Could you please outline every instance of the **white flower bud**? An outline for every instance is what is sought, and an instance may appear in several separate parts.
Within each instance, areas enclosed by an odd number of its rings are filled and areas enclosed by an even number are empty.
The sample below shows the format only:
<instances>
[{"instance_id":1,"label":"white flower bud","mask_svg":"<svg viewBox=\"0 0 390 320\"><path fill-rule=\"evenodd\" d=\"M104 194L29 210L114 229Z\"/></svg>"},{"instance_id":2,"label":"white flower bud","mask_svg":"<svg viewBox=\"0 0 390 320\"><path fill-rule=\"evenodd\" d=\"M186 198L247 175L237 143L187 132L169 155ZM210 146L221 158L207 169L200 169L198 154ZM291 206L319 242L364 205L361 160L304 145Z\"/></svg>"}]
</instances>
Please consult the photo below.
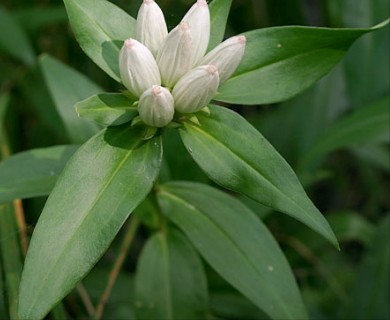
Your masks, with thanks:
<instances>
[{"instance_id":1,"label":"white flower bud","mask_svg":"<svg viewBox=\"0 0 390 320\"><path fill-rule=\"evenodd\" d=\"M168 34L163 45L160 49L157 56L157 62L160 69L162 82L164 86L172 88L179 79L192 68L192 37L189 28L188 23L182 22Z\"/></svg>"},{"instance_id":2,"label":"white flower bud","mask_svg":"<svg viewBox=\"0 0 390 320\"><path fill-rule=\"evenodd\" d=\"M206 55L200 62L201 65L207 64L211 64L216 66L218 70L220 79L220 84L226 81L234 73L241 61L244 54L246 42L245 36L236 36L228 39L223 42L218 46Z\"/></svg>"},{"instance_id":3,"label":"white flower bud","mask_svg":"<svg viewBox=\"0 0 390 320\"><path fill-rule=\"evenodd\" d=\"M191 33L193 41L193 65L196 65L199 61L205 54L209 43L210 35L210 13L208 5L206 0L198 0L190 9L187 13L182 20L188 23Z\"/></svg>"},{"instance_id":4,"label":"white flower bud","mask_svg":"<svg viewBox=\"0 0 390 320\"><path fill-rule=\"evenodd\" d=\"M200 66L191 70L178 81L173 90L172 93L175 103L175 109L182 113L190 113L198 111L207 105L215 94L219 85L219 75L216 67L212 65L207 65L205 66Z\"/></svg>"},{"instance_id":5,"label":"white flower bud","mask_svg":"<svg viewBox=\"0 0 390 320\"><path fill-rule=\"evenodd\" d=\"M142 93L153 85L161 85L161 80L158 66L151 52L142 44L136 40L132 39L129 39L125 41L120 53L119 60L120 75L123 84L131 93L137 97L139 97Z\"/></svg>"},{"instance_id":6,"label":"white flower bud","mask_svg":"<svg viewBox=\"0 0 390 320\"><path fill-rule=\"evenodd\" d=\"M138 13L137 20L137 39L147 47L151 51L154 56L156 56L159 49L162 45L165 39L168 34L167 27L163 13L160 8L154 0L143 0L143 3L140 8Z\"/></svg>"},{"instance_id":7,"label":"white flower bud","mask_svg":"<svg viewBox=\"0 0 390 320\"><path fill-rule=\"evenodd\" d=\"M154 85L143 93L139 101L138 109L139 111L140 117L147 125L155 127L163 127L167 125L172 121L174 114L174 100L169 90L163 87Z\"/></svg>"}]
</instances>

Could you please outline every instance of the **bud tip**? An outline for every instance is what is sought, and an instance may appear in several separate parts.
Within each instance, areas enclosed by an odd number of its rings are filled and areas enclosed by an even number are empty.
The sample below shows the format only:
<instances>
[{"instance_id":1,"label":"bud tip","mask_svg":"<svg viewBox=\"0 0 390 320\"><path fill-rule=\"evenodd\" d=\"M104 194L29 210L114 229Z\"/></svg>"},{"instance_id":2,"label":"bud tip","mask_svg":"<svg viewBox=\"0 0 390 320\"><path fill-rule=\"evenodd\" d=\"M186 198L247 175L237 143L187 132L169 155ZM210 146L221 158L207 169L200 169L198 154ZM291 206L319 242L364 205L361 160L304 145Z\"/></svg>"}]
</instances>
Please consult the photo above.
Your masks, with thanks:
<instances>
[{"instance_id":1,"label":"bud tip","mask_svg":"<svg viewBox=\"0 0 390 320\"><path fill-rule=\"evenodd\" d=\"M128 39L126 39L124 44L125 44L126 49L131 49L135 44L136 43L134 39L130 38Z\"/></svg>"},{"instance_id":2,"label":"bud tip","mask_svg":"<svg viewBox=\"0 0 390 320\"><path fill-rule=\"evenodd\" d=\"M145 4L149 4L154 2L154 0L143 0L144 5Z\"/></svg>"},{"instance_id":3,"label":"bud tip","mask_svg":"<svg viewBox=\"0 0 390 320\"><path fill-rule=\"evenodd\" d=\"M212 65L208 65L207 68L207 72L208 70L209 74L213 76L217 74L218 70L216 66Z\"/></svg>"},{"instance_id":4,"label":"bud tip","mask_svg":"<svg viewBox=\"0 0 390 320\"><path fill-rule=\"evenodd\" d=\"M205 0L197 0L197 4L198 6L207 7L207 1Z\"/></svg>"},{"instance_id":5,"label":"bud tip","mask_svg":"<svg viewBox=\"0 0 390 320\"><path fill-rule=\"evenodd\" d=\"M239 43L243 45L247 44L246 43L246 37L242 35L237 37Z\"/></svg>"},{"instance_id":6,"label":"bud tip","mask_svg":"<svg viewBox=\"0 0 390 320\"><path fill-rule=\"evenodd\" d=\"M179 25L179 30L183 32L188 31L189 29L189 25L186 21L182 21Z\"/></svg>"},{"instance_id":7,"label":"bud tip","mask_svg":"<svg viewBox=\"0 0 390 320\"><path fill-rule=\"evenodd\" d=\"M152 88L152 94L155 96L157 96L161 94L162 92L162 90L160 86L154 85Z\"/></svg>"}]
</instances>

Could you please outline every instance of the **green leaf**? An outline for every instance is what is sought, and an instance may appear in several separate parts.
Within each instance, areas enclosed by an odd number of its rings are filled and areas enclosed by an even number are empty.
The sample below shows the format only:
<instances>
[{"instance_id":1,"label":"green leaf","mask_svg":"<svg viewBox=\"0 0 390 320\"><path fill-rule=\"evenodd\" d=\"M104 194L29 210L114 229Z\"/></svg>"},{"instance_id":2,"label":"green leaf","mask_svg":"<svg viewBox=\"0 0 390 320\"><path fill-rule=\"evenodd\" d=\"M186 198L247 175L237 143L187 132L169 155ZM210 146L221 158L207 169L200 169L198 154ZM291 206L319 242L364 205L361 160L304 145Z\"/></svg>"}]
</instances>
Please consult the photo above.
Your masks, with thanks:
<instances>
[{"instance_id":1,"label":"green leaf","mask_svg":"<svg viewBox=\"0 0 390 320\"><path fill-rule=\"evenodd\" d=\"M372 237L374 229L371 223L361 215L355 212L344 211L335 213L328 216L329 223L332 227L335 233L340 241L359 241L365 244L369 243Z\"/></svg>"},{"instance_id":2,"label":"green leaf","mask_svg":"<svg viewBox=\"0 0 390 320\"><path fill-rule=\"evenodd\" d=\"M361 107L378 100L388 93L390 85L390 78L388 70L390 69L389 52L389 26L383 29L359 40L352 46L350 51L345 60L344 67L347 78L347 92L351 101L351 105L355 108ZM390 10L390 2L387 0L358 0L354 1L348 0L330 0L326 2L329 9L329 18L333 25L339 27L362 27L375 24L388 18Z\"/></svg>"},{"instance_id":3,"label":"green leaf","mask_svg":"<svg viewBox=\"0 0 390 320\"><path fill-rule=\"evenodd\" d=\"M129 274L124 267L117 275L117 279L113 287L106 305L105 306L103 319L117 319L136 320L134 309L132 303L134 300L134 280L133 276ZM97 267L91 270L91 271L82 282L94 303L99 303L102 293L106 289L107 283L107 279L109 278L111 271L108 266L104 267Z\"/></svg>"},{"instance_id":4,"label":"green leaf","mask_svg":"<svg viewBox=\"0 0 390 320\"><path fill-rule=\"evenodd\" d=\"M186 182L175 182L166 184L160 187L158 195L159 202L165 215L181 228L204 258L220 275L273 319L306 319L307 315L296 283L287 261L271 234L258 218L238 200L224 193L206 185Z\"/></svg>"},{"instance_id":5,"label":"green leaf","mask_svg":"<svg viewBox=\"0 0 390 320\"><path fill-rule=\"evenodd\" d=\"M33 112L37 117L37 119L43 127L49 127L56 136L63 140L66 133L65 126L57 110L43 76L41 69L39 65L35 65L34 67L29 69L29 72L25 74L18 87L20 89L24 99L29 102Z\"/></svg>"},{"instance_id":6,"label":"green leaf","mask_svg":"<svg viewBox=\"0 0 390 320\"><path fill-rule=\"evenodd\" d=\"M4 281L6 292L6 299L7 301L10 319L18 319L17 312L18 296L20 280L20 276L22 269L21 253L20 246L19 231L16 223L14 210L12 204L0 204L0 263L1 261L4 277Z\"/></svg>"},{"instance_id":7,"label":"green leaf","mask_svg":"<svg viewBox=\"0 0 390 320\"><path fill-rule=\"evenodd\" d=\"M118 127L110 127L102 131L81 146L67 164L45 206L33 234L22 276L19 305L19 316L24 319L40 319L82 279L102 255L128 216L146 196L151 189L158 175L162 154L161 137L156 137L147 141L142 140L144 133L143 127L130 127L125 125Z\"/></svg>"},{"instance_id":8,"label":"green leaf","mask_svg":"<svg viewBox=\"0 0 390 320\"><path fill-rule=\"evenodd\" d=\"M200 257L184 235L180 232L174 229L170 229L163 232L157 233L148 240L142 252L138 263L135 283L136 305L136 312L138 319L205 319L208 306L208 295L206 278Z\"/></svg>"},{"instance_id":9,"label":"green leaf","mask_svg":"<svg viewBox=\"0 0 390 320\"><path fill-rule=\"evenodd\" d=\"M390 102L389 97L363 108L359 109L350 115L340 120L328 129L317 140L309 150L305 154L301 161L302 167L310 163L317 158L330 152L343 147L352 146L359 144L378 142L389 142L390 122L389 104Z\"/></svg>"},{"instance_id":10,"label":"green leaf","mask_svg":"<svg viewBox=\"0 0 390 320\"><path fill-rule=\"evenodd\" d=\"M368 145L352 147L350 150L355 156L379 169L390 172L390 156L388 148L388 145L384 144L385 145L379 144L381 145L373 144L368 144Z\"/></svg>"},{"instance_id":11,"label":"green leaf","mask_svg":"<svg viewBox=\"0 0 390 320\"><path fill-rule=\"evenodd\" d=\"M231 8L232 0L214 0L209 4L211 24L210 39L208 49L209 52L215 47L222 41L224 37L225 31L230 9Z\"/></svg>"},{"instance_id":12,"label":"green leaf","mask_svg":"<svg viewBox=\"0 0 390 320\"><path fill-rule=\"evenodd\" d=\"M86 77L57 60L45 54L40 57L40 65L46 82L58 112L65 126L69 138L72 143L83 143L98 131L98 127L93 123L87 120L79 119L73 107L75 103L86 98L103 90Z\"/></svg>"},{"instance_id":13,"label":"green leaf","mask_svg":"<svg viewBox=\"0 0 390 320\"><path fill-rule=\"evenodd\" d=\"M260 320L269 319L262 311L244 297L236 293L214 293L211 297L211 306L213 314L219 318L226 319L235 319L256 320Z\"/></svg>"},{"instance_id":14,"label":"green leaf","mask_svg":"<svg viewBox=\"0 0 390 320\"><path fill-rule=\"evenodd\" d=\"M125 39L135 36L136 22L133 18L112 3L104 0L64 0L70 22L76 38L84 52L103 70L116 81L120 82L119 69L119 52Z\"/></svg>"},{"instance_id":15,"label":"green leaf","mask_svg":"<svg viewBox=\"0 0 390 320\"><path fill-rule=\"evenodd\" d=\"M361 36L381 28L389 22L385 22L369 29L336 29L305 27L275 27L251 31L243 34L247 37L247 45L244 57L238 69L231 79L222 85L214 99L225 102L239 104L265 104L278 102L286 100L305 90L329 72L340 60L345 54L352 43Z\"/></svg>"},{"instance_id":16,"label":"green leaf","mask_svg":"<svg viewBox=\"0 0 390 320\"><path fill-rule=\"evenodd\" d=\"M131 121L138 113L137 107L133 105L135 101L122 94L116 93L103 93L88 98L75 104L75 109L79 116L79 117L91 119L100 124L105 126L118 125Z\"/></svg>"},{"instance_id":17,"label":"green leaf","mask_svg":"<svg viewBox=\"0 0 390 320\"><path fill-rule=\"evenodd\" d=\"M60 303L56 305L51 312L51 316L53 320L60 320L67 319L68 317L64 306L63 303Z\"/></svg>"},{"instance_id":18,"label":"green leaf","mask_svg":"<svg viewBox=\"0 0 390 320\"><path fill-rule=\"evenodd\" d=\"M243 194L267 206L290 215L309 226L337 246L337 240L325 219L307 196L294 172L287 163L264 137L243 118L234 112L223 107L210 106L211 113L207 114L203 112L197 114L200 125L187 121L180 130L181 137L190 154L210 178L223 187Z\"/></svg>"},{"instance_id":19,"label":"green leaf","mask_svg":"<svg viewBox=\"0 0 390 320\"><path fill-rule=\"evenodd\" d=\"M386 319L390 311L389 303L390 297L388 285L390 281L390 238L389 234L390 224L390 217L388 215L380 221L374 233L370 247L357 275L355 286L352 290L350 304L347 310L347 314L345 318L352 319Z\"/></svg>"},{"instance_id":20,"label":"green leaf","mask_svg":"<svg viewBox=\"0 0 390 320\"><path fill-rule=\"evenodd\" d=\"M48 195L52 190L59 175L62 171L66 163L76 150L78 146L56 146L39 149L35 149L19 153L11 156L4 161L0 163L0 203L2 203L16 199L21 199Z\"/></svg>"},{"instance_id":21,"label":"green leaf","mask_svg":"<svg viewBox=\"0 0 390 320\"><path fill-rule=\"evenodd\" d=\"M0 33L0 50L18 59L26 64L30 66L34 64L35 60L35 54L31 45L24 31L16 19L2 6L0 6L0 30L3 30Z\"/></svg>"},{"instance_id":22,"label":"green leaf","mask_svg":"<svg viewBox=\"0 0 390 320\"><path fill-rule=\"evenodd\" d=\"M15 17L16 17L21 25L27 30L31 32L37 32L41 28L50 25L58 23L62 23L67 21L67 17L66 12L63 6L45 6L27 7L29 8L22 7L21 9L14 12Z\"/></svg>"}]
</instances>

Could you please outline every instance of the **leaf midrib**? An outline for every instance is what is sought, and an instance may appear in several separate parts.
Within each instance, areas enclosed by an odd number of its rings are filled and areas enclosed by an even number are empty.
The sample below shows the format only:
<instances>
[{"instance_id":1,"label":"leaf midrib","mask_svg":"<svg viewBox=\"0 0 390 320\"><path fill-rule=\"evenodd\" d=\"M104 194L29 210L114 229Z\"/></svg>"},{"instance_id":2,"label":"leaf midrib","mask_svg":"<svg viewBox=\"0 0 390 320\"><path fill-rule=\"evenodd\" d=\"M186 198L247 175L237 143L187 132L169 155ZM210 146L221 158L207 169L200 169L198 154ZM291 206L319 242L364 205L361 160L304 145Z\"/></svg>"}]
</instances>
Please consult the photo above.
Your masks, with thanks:
<instances>
[{"instance_id":1,"label":"leaf midrib","mask_svg":"<svg viewBox=\"0 0 390 320\"><path fill-rule=\"evenodd\" d=\"M173 307L172 300L173 302L172 291L171 281L170 277L171 273L170 271L171 265L170 261L169 248L167 241L168 241L166 233L161 235L162 239L162 249L165 254L165 262L167 270L166 276L167 290L167 319L169 319L173 318Z\"/></svg>"},{"instance_id":2,"label":"leaf midrib","mask_svg":"<svg viewBox=\"0 0 390 320\"><path fill-rule=\"evenodd\" d=\"M310 51L302 52L293 55L289 55L288 57L278 60L273 60L271 61L243 71L238 73L236 73L231 77L229 78L229 82L238 78L246 76L250 73L258 71L265 68L268 68L279 63L285 63L289 61L290 60L298 58L296 57L311 55L318 51L321 51L325 49L334 49L334 51L339 51L344 52L347 50L340 49L324 46Z\"/></svg>"},{"instance_id":3,"label":"leaf midrib","mask_svg":"<svg viewBox=\"0 0 390 320\"><path fill-rule=\"evenodd\" d=\"M31 310L33 309L35 304L39 297L44 287L44 284L52 273L54 272L55 268L63 255L66 249L69 245L72 239L74 239L74 235L77 234L84 222L90 214L83 215L83 217L77 227L75 228L72 236L66 240L66 244L62 249L60 254L57 257L53 264L51 271L49 271L41 282L40 288L36 291L35 298L29 309L27 314L31 314ZM126 153L120 163L117 167L113 172L110 177L104 185L104 186L99 192L95 199L91 204L88 212L91 212L99 200L101 196L104 192L109 186L112 181L124 164L130 156L135 148L139 145L141 141L135 141L135 143ZM103 131L102 135L106 131ZM126 130L123 134L127 132Z\"/></svg>"},{"instance_id":4,"label":"leaf midrib","mask_svg":"<svg viewBox=\"0 0 390 320\"><path fill-rule=\"evenodd\" d=\"M198 126L188 124L194 129L198 131L204 135L204 136L208 137L214 141L225 149L235 157L242 161L245 164L263 180L268 185L273 189L279 194L287 198L294 206L296 208L302 211L315 225L320 227L327 235L329 232L316 222L311 216L306 213L306 210L299 205L283 192L275 185L270 181L268 180L259 172L248 162L238 154L234 153L231 149L209 133L203 130ZM283 210L286 214L290 215L292 214ZM297 218L296 214L293 216ZM202 144L202 141L198 139ZM254 200L258 201L257 199ZM217 159L218 162L218 158Z\"/></svg>"},{"instance_id":5,"label":"leaf midrib","mask_svg":"<svg viewBox=\"0 0 390 320\"><path fill-rule=\"evenodd\" d=\"M220 232L220 234L230 242L237 251L244 259L249 267L254 270L256 275L258 275L260 279L264 279L264 276L259 271L256 266L249 258L247 254L243 251L241 249L229 236L223 229L219 227L217 223L208 215L206 214L196 206L196 204L193 205L177 195L171 193L162 187L160 190L160 194L164 196L164 193L168 197L178 202L180 202L189 210L196 213L205 219L209 221L211 225L214 225L216 229ZM278 301L282 302L279 296L275 292L272 287L267 284L267 288L269 288L273 295ZM283 305L283 309L286 310L283 302L279 305ZM252 289L251 292L255 292ZM289 314L289 312L286 313Z\"/></svg>"}]
</instances>

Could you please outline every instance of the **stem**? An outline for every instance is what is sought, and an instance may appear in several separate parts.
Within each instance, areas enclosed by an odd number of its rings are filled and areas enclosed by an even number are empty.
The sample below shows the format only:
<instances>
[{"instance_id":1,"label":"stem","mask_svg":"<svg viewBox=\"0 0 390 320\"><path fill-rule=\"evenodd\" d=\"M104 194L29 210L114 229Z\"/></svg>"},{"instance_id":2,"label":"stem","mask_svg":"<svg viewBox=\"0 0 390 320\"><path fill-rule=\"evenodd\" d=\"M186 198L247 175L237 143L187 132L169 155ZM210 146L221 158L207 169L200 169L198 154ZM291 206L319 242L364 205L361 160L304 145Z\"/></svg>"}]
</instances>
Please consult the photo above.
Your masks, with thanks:
<instances>
[{"instance_id":1,"label":"stem","mask_svg":"<svg viewBox=\"0 0 390 320\"><path fill-rule=\"evenodd\" d=\"M118 256L110 273L108 281L105 290L100 299L99 303L96 308L95 319L100 320L102 317L106 303L110 295L119 273L123 265L128 252L131 246L139 225L139 221L137 217L133 216L126 230L125 236L124 236Z\"/></svg>"},{"instance_id":2,"label":"stem","mask_svg":"<svg viewBox=\"0 0 390 320\"><path fill-rule=\"evenodd\" d=\"M23 255L24 258L27 254L28 244L27 229L25 219L22 201L19 199L13 200L14 211L18 229L20 233L20 243ZM3 137L0 142L0 157L4 160L11 155L11 150L9 146L8 138L5 132L0 132Z\"/></svg>"},{"instance_id":3,"label":"stem","mask_svg":"<svg viewBox=\"0 0 390 320\"><path fill-rule=\"evenodd\" d=\"M95 309L91 300L89 296L87 291L82 283L80 282L76 287L76 289L86 309L89 316L91 316L95 313Z\"/></svg>"},{"instance_id":4,"label":"stem","mask_svg":"<svg viewBox=\"0 0 390 320\"><path fill-rule=\"evenodd\" d=\"M23 205L21 200L17 198L13 203L15 211L15 215L17 224L20 234L20 239L22 250L23 256L25 257L27 253L28 245L28 241L27 230L24 213Z\"/></svg>"}]
</instances>

